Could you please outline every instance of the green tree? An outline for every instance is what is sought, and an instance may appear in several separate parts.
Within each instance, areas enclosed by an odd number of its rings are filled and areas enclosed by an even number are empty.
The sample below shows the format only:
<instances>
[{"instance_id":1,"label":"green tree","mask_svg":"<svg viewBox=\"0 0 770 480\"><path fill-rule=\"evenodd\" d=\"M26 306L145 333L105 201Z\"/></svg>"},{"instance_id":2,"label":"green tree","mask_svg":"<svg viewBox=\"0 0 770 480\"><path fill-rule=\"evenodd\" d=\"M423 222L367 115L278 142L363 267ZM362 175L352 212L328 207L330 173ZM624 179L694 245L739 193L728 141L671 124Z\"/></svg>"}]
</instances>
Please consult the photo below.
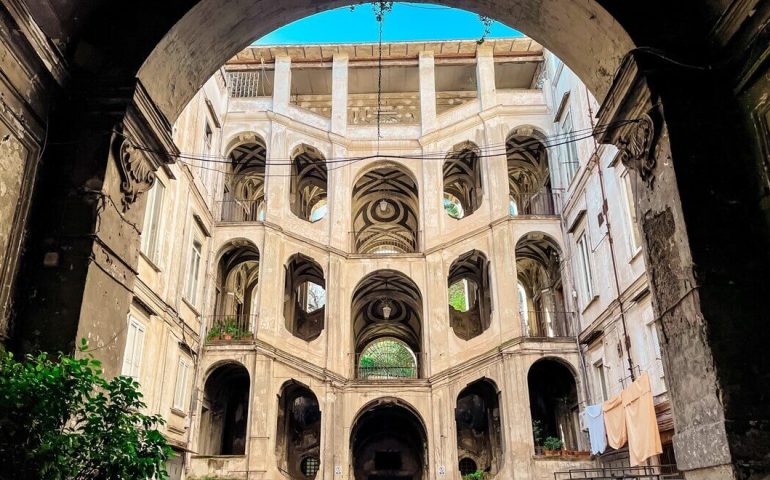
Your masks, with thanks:
<instances>
[{"instance_id":1,"label":"green tree","mask_svg":"<svg viewBox=\"0 0 770 480\"><path fill-rule=\"evenodd\" d=\"M167 479L165 464L172 452L165 438L156 428L164 422L161 417L140 413L144 406L138 383L129 377L120 376L108 381L102 377L101 363L89 355L79 359L60 354L53 359L46 354L27 356L22 363L7 353L0 356L0 456L3 460L0 470L0 478L57 480L72 479ZM87 351L87 345L84 339L80 350Z\"/></svg>"}]
</instances>

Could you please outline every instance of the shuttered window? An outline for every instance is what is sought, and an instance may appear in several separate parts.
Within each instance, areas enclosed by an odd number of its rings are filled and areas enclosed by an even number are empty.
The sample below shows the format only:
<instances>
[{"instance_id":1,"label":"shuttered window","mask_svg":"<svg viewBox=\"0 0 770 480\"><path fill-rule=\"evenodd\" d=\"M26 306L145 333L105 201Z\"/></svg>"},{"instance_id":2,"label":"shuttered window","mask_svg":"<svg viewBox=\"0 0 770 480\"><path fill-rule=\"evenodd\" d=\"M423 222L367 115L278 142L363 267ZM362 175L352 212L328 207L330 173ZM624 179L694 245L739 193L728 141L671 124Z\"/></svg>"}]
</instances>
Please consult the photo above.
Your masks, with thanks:
<instances>
[{"instance_id":1,"label":"shuttered window","mask_svg":"<svg viewBox=\"0 0 770 480\"><path fill-rule=\"evenodd\" d=\"M129 315L127 337L123 360L122 375L130 376L139 382L145 332L145 327L133 316Z\"/></svg>"}]
</instances>

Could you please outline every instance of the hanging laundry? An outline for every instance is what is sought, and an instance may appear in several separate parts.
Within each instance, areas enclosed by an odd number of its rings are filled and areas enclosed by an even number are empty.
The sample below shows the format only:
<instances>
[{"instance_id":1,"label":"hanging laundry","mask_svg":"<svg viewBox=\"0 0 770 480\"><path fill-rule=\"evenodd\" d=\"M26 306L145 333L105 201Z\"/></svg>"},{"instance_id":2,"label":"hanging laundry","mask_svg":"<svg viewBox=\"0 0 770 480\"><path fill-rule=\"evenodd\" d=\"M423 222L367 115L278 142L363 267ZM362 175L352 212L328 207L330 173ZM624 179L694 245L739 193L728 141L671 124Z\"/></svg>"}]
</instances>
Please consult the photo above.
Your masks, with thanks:
<instances>
[{"instance_id":1,"label":"hanging laundry","mask_svg":"<svg viewBox=\"0 0 770 480\"><path fill-rule=\"evenodd\" d=\"M662 453L662 447L659 433L651 388L648 373L644 372L640 377L621 393L625 415L629 448L630 466L636 466L650 457Z\"/></svg>"},{"instance_id":2,"label":"hanging laundry","mask_svg":"<svg viewBox=\"0 0 770 480\"><path fill-rule=\"evenodd\" d=\"M617 395L604 402L602 407L604 416L605 427L608 445L616 449L620 448L625 445L627 440L626 423L621 395Z\"/></svg>"},{"instance_id":3,"label":"hanging laundry","mask_svg":"<svg viewBox=\"0 0 770 480\"><path fill-rule=\"evenodd\" d=\"M607 446L607 439L602 404L598 404L585 407L585 418L588 429L592 455L593 454L599 454L603 453Z\"/></svg>"}]
</instances>

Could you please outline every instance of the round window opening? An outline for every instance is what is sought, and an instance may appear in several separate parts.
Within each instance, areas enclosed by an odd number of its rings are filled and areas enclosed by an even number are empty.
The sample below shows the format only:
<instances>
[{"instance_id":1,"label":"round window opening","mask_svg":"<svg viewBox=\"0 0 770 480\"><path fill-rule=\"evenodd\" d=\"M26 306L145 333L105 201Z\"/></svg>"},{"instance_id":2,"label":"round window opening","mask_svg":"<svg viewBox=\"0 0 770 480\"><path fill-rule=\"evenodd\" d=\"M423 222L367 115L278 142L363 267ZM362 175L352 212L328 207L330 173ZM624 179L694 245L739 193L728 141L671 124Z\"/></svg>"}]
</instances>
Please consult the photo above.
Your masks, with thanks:
<instances>
[{"instance_id":1,"label":"round window opening","mask_svg":"<svg viewBox=\"0 0 770 480\"><path fill-rule=\"evenodd\" d=\"M464 458L459 461L459 468L461 476L469 475L475 473L477 470L477 465L472 459L468 458Z\"/></svg>"},{"instance_id":2,"label":"round window opening","mask_svg":"<svg viewBox=\"0 0 770 480\"><path fill-rule=\"evenodd\" d=\"M315 457L306 457L301 460L300 467L301 471L305 477L310 478L314 478L318 471L320 466L320 462L319 458Z\"/></svg>"}]
</instances>

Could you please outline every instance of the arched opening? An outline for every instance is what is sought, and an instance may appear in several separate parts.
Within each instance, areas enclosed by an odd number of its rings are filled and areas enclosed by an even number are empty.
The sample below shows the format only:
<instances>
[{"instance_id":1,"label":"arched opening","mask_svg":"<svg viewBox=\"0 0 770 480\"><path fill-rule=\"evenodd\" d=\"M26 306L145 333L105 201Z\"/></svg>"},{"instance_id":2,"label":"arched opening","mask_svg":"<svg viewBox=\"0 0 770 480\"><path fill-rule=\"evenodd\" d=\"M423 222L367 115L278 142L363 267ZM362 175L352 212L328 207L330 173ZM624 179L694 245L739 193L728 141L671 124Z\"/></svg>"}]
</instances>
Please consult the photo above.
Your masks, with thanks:
<instances>
[{"instance_id":1,"label":"arched opening","mask_svg":"<svg viewBox=\"0 0 770 480\"><path fill-rule=\"evenodd\" d=\"M225 336L235 339L254 333L258 314L258 296L260 255L256 246L245 240L230 242L225 251L221 256L218 264L215 288L214 313L209 322L207 340L215 340Z\"/></svg>"},{"instance_id":2,"label":"arched opening","mask_svg":"<svg viewBox=\"0 0 770 480\"><path fill-rule=\"evenodd\" d=\"M280 470L288 474L289 478L296 479L311 479L315 478L320 468L321 419L321 412L317 398L313 392L306 386L292 380L287 382L282 386L278 400L279 405L277 422L276 453Z\"/></svg>"},{"instance_id":3,"label":"arched opening","mask_svg":"<svg viewBox=\"0 0 770 480\"><path fill-rule=\"evenodd\" d=\"M489 327L491 320L491 296L489 274L489 263L485 255L479 251L473 250L462 255L451 264L448 277L448 303L450 324L455 334L464 340L468 340L481 334Z\"/></svg>"},{"instance_id":4,"label":"arched opening","mask_svg":"<svg viewBox=\"0 0 770 480\"><path fill-rule=\"evenodd\" d=\"M221 215L220 220L225 222L264 221L266 212L265 191L265 172L267 151L264 140L255 134L247 143L243 143L232 149L228 156L229 164L229 171L225 178Z\"/></svg>"},{"instance_id":5,"label":"arched opening","mask_svg":"<svg viewBox=\"0 0 770 480\"><path fill-rule=\"evenodd\" d=\"M350 445L354 480L380 480L387 479L410 480L421 480L427 478L427 435L422 421L415 412L395 401L377 401L359 414L351 429Z\"/></svg>"},{"instance_id":6,"label":"arched opening","mask_svg":"<svg viewBox=\"0 0 770 480\"><path fill-rule=\"evenodd\" d=\"M291 191L290 206L291 210L297 217L310 222L315 222L325 217L327 212L328 175L325 158L318 150L308 145L304 144L297 147L292 154L291 179Z\"/></svg>"},{"instance_id":7,"label":"arched opening","mask_svg":"<svg viewBox=\"0 0 770 480\"><path fill-rule=\"evenodd\" d=\"M502 464L503 454L501 413L499 403L499 394L494 383L487 379L481 379L470 384L462 390L458 396L455 411L458 457L460 473L464 475L479 471L493 476L497 474Z\"/></svg>"},{"instance_id":8,"label":"arched opening","mask_svg":"<svg viewBox=\"0 0 770 480\"><path fill-rule=\"evenodd\" d=\"M455 146L448 155L443 165L443 175L444 209L449 216L456 219L460 219L470 215L476 211L482 203L483 193L480 159L480 148L471 142L465 142Z\"/></svg>"},{"instance_id":9,"label":"arched opening","mask_svg":"<svg viewBox=\"0 0 770 480\"><path fill-rule=\"evenodd\" d=\"M552 215L556 213L549 171L548 156L544 137L530 128L521 127L514 130L506 140L506 150L508 174L510 210L511 215Z\"/></svg>"},{"instance_id":10,"label":"arched opening","mask_svg":"<svg viewBox=\"0 0 770 480\"><path fill-rule=\"evenodd\" d=\"M210 373L205 383L201 411L199 439L199 453L203 455L244 455L246 446L250 381L248 371L241 364L228 363L217 367Z\"/></svg>"},{"instance_id":11,"label":"arched opening","mask_svg":"<svg viewBox=\"0 0 770 480\"><path fill-rule=\"evenodd\" d=\"M416 182L408 172L397 166L379 167L366 173L354 184L352 204L354 251L358 253L381 254L408 253L417 251L419 230L418 224L419 214L418 188Z\"/></svg>"},{"instance_id":12,"label":"arched opening","mask_svg":"<svg viewBox=\"0 0 770 480\"><path fill-rule=\"evenodd\" d=\"M564 449L571 450L578 450L581 443L579 439L580 426L579 421L579 409L576 382L573 372L566 366L558 360L545 358L537 361L530 368L528 375L528 382L531 416L536 449L543 446L544 442L550 437L559 439Z\"/></svg>"},{"instance_id":13,"label":"arched opening","mask_svg":"<svg viewBox=\"0 0 770 480\"><path fill-rule=\"evenodd\" d=\"M545 337L573 336L573 313L565 311L565 300L561 272L560 248L549 236L537 233L528 233L518 240L515 251L516 264L518 279L518 290L520 321L524 329L523 334L527 336Z\"/></svg>"},{"instance_id":14,"label":"arched opening","mask_svg":"<svg viewBox=\"0 0 770 480\"><path fill-rule=\"evenodd\" d=\"M311 258L300 254L294 254L286 265L285 272L284 314L286 329L301 340L311 341L317 338L324 329L325 319L326 292L324 275L321 266Z\"/></svg>"},{"instance_id":15,"label":"arched opening","mask_svg":"<svg viewBox=\"0 0 770 480\"><path fill-rule=\"evenodd\" d=\"M354 291L351 307L353 322L353 338L356 355L356 377L371 380L394 378L415 378L419 376L422 324L422 296L416 284L404 274L393 270L378 270L364 277Z\"/></svg>"}]
</instances>

